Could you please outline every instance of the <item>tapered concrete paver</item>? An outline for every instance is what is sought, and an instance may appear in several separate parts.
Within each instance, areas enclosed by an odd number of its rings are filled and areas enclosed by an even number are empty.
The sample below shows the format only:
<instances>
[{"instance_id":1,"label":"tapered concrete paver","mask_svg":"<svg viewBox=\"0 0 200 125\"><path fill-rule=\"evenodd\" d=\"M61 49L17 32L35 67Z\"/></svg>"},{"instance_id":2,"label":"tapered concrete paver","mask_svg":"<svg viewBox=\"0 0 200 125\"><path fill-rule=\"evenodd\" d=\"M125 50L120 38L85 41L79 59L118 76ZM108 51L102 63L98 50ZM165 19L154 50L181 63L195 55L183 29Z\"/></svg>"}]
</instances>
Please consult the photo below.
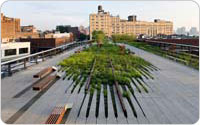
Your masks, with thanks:
<instances>
[{"instance_id":1,"label":"tapered concrete paver","mask_svg":"<svg viewBox=\"0 0 200 125\"><path fill-rule=\"evenodd\" d=\"M99 114L97 120L97 124L106 124L107 122L107 118L106 120L104 108L105 107L104 102L103 88L103 84L101 87L100 101L99 110Z\"/></svg>"},{"instance_id":2,"label":"tapered concrete paver","mask_svg":"<svg viewBox=\"0 0 200 125\"><path fill-rule=\"evenodd\" d=\"M110 86L108 84L107 88L108 86L108 113L107 124L117 124L117 122L116 118L114 114L114 111L112 101L110 90Z\"/></svg>"}]
</instances>

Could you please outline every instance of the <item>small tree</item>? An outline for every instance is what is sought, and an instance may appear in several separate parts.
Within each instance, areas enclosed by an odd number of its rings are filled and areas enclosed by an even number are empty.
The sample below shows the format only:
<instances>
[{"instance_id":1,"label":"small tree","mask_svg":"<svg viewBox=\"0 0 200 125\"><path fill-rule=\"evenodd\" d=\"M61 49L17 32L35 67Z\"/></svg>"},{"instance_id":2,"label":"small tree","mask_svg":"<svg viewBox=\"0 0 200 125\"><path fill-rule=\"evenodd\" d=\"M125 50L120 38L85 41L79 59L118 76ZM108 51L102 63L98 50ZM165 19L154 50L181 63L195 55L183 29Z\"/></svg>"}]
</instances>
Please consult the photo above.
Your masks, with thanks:
<instances>
[{"instance_id":1,"label":"small tree","mask_svg":"<svg viewBox=\"0 0 200 125\"><path fill-rule=\"evenodd\" d=\"M103 43L103 42L105 39L105 33L104 35L103 31L93 31L92 35L92 39L96 40L94 41L97 42L98 47L101 47Z\"/></svg>"},{"instance_id":2,"label":"small tree","mask_svg":"<svg viewBox=\"0 0 200 125\"><path fill-rule=\"evenodd\" d=\"M98 47L101 47L103 43L104 37L105 37L104 34L97 34L97 41Z\"/></svg>"}]
</instances>

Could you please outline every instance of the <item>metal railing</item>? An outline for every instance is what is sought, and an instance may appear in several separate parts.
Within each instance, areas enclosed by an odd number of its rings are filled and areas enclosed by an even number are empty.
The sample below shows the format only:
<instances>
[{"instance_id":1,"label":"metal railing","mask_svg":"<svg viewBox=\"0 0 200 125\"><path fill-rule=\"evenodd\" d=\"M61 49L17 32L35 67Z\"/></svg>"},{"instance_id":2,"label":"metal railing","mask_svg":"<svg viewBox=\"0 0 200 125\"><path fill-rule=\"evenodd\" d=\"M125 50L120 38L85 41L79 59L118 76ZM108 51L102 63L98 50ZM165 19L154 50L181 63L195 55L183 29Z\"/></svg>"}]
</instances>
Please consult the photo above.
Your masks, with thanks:
<instances>
[{"instance_id":1,"label":"metal railing","mask_svg":"<svg viewBox=\"0 0 200 125\"><path fill-rule=\"evenodd\" d=\"M154 43L162 44L171 45L180 46L185 47L189 47L198 49L199 47L200 46L189 45L185 44L173 43L166 42L158 41L149 40L145 40L145 42Z\"/></svg>"},{"instance_id":2,"label":"metal railing","mask_svg":"<svg viewBox=\"0 0 200 125\"><path fill-rule=\"evenodd\" d=\"M27 69L27 63L30 62L32 63L33 62L37 64L39 63L38 59L41 59L43 61L48 57L52 57L54 55L59 54L67 50L71 49L75 47L84 45L90 42L88 41L83 41L79 42L73 42L54 48L50 49L36 53L26 56L25 56L15 59L4 62L1 63L1 72L6 73L7 71L8 75L8 76L12 75L12 68L13 68L23 65L24 70L26 67Z\"/></svg>"},{"instance_id":3,"label":"metal railing","mask_svg":"<svg viewBox=\"0 0 200 125\"><path fill-rule=\"evenodd\" d=\"M157 41L145 39L138 39L139 42L144 42L148 44L153 46L157 46L163 50L168 51L170 50L171 51L185 52L188 53L195 55L197 55L198 57L199 53L199 46L190 45L177 43L165 42L161 41Z\"/></svg>"},{"instance_id":4,"label":"metal railing","mask_svg":"<svg viewBox=\"0 0 200 125\"><path fill-rule=\"evenodd\" d=\"M137 41L142 42L152 46L156 46L160 48L162 50L158 50L154 52L157 54L165 57L176 61L192 67L197 69L198 68L197 66L199 62L199 46L189 45L185 44L173 43L159 41L149 40L140 39Z\"/></svg>"}]
</instances>

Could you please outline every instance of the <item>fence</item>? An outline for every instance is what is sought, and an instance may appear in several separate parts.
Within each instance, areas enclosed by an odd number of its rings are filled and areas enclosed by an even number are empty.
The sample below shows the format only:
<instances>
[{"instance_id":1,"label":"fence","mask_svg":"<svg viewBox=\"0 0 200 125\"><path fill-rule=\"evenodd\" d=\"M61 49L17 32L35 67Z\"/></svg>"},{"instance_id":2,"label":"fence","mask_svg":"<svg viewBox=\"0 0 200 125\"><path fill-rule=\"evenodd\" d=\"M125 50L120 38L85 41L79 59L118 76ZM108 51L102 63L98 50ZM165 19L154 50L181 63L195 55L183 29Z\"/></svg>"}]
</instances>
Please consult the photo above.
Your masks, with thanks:
<instances>
[{"instance_id":1,"label":"fence","mask_svg":"<svg viewBox=\"0 0 200 125\"><path fill-rule=\"evenodd\" d=\"M199 69L199 46L189 45L185 44L173 43L159 41L149 40L137 40L140 42L144 42L148 44L149 45L156 46L160 48L162 50L156 49L158 50L154 50L156 54L160 55L165 57L176 61L192 67L196 69Z\"/></svg>"},{"instance_id":2,"label":"fence","mask_svg":"<svg viewBox=\"0 0 200 125\"><path fill-rule=\"evenodd\" d=\"M173 50L184 51L189 53L193 53L192 52L197 55L198 55L199 51L199 46L190 45L184 44L175 43L165 42L160 41L146 40L139 40L137 41L142 41L147 43L151 45L157 46L165 50L170 50L168 49Z\"/></svg>"}]
</instances>

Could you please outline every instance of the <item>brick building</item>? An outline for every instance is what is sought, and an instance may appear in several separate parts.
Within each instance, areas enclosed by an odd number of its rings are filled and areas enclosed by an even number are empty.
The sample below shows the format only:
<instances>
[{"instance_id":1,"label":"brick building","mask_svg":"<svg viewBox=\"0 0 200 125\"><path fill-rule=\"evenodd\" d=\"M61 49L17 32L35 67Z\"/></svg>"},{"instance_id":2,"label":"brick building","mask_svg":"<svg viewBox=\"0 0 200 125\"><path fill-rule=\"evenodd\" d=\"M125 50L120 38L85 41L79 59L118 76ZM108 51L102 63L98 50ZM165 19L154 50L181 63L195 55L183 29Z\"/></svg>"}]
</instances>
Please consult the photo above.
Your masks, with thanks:
<instances>
[{"instance_id":1,"label":"brick building","mask_svg":"<svg viewBox=\"0 0 200 125\"><path fill-rule=\"evenodd\" d=\"M32 25L27 25L29 26L21 26L21 32L29 32L36 33L37 32L36 28Z\"/></svg>"},{"instance_id":2,"label":"brick building","mask_svg":"<svg viewBox=\"0 0 200 125\"><path fill-rule=\"evenodd\" d=\"M38 34L35 27L31 25L32 26L20 26L20 19L18 18L12 18L4 16L2 12L1 15L1 41L4 42L8 42L12 41L16 39L23 38L38 38L39 36L39 32Z\"/></svg>"},{"instance_id":3,"label":"brick building","mask_svg":"<svg viewBox=\"0 0 200 125\"><path fill-rule=\"evenodd\" d=\"M71 39L61 38L20 38L20 42L28 42L26 41L30 42L31 49L31 53L34 53L49 49L51 49L59 46L64 45L70 42L72 42Z\"/></svg>"},{"instance_id":4,"label":"brick building","mask_svg":"<svg viewBox=\"0 0 200 125\"><path fill-rule=\"evenodd\" d=\"M75 39L79 39L80 37L80 32L78 27L72 27L69 25L58 25L60 26L56 26L56 31L59 31L61 33L73 33L74 40Z\"/></svg>"},{"instance_id":5,"label":"brick building","mask_svg":"<svg viewBox=\"0 0 200 125\"><path fill-rule=\"evenodd\" d=\"M140 21L138 21L136 16L134 15L128 16L128 20L122 19L121 20L119 16L113 16L108 12L104 12L104 9L103 11L102 6L98 6L98 13L90 14L89 18L90 22L90 36L92 39L92 32L96 30L98 31L99 30L103 31L106 35L107 36L111 36L114 34L123 34L134 35L139 36L137 35L143 34L151 36L155 36L158 34L164 34L168 35L172 34L173 30L173 23L169 21L159 20L161 19L155 19L154 22Z\"/></svg>"},{"instance_id":6,"label":"brick building","mask_svg":"<svg viewBox=\"0 0 200 125\"><path fill-rule=\"evenodd\" d=\"M14 39L16 36L16 34L21 32L20 25L20 19L16 18L11 18L4 16L1 12L1 37L3 41L7 41L9 39Z\"/></svg>"}]
</instances>

